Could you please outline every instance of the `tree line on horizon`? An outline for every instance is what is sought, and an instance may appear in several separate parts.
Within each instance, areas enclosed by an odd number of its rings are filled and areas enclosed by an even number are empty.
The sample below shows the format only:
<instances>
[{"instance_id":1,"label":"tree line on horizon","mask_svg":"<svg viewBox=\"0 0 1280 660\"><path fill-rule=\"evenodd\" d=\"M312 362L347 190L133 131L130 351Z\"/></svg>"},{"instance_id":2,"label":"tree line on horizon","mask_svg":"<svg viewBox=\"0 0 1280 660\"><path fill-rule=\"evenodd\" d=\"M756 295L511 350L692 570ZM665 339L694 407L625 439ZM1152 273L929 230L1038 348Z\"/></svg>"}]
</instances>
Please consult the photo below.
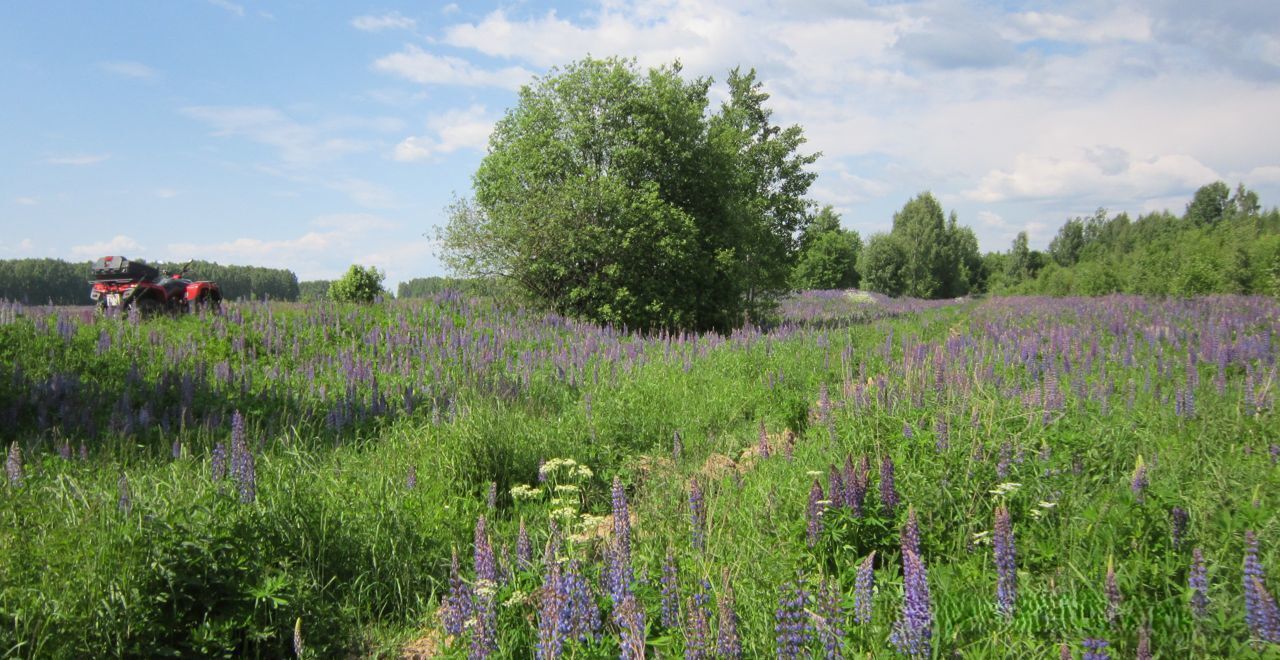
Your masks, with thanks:
<instances>
[{"instance_id":1,"label":"tree line on horizon","mask_svg":"<svg viewBox=\"0 0 1280 660\"><path fill-rule=\"evenodd\" d=\"M77 262L51 258L0 259L0 299L35 305L49 304L62 305L87 305L92 303L89 297L92 261ZM299 299L299 283L297 277L291 270L256 266L228 265L196 260L191 262L186 274L193 279L217 281L226 300L246 299L295 301ZM184 264L178 263L158 262L151 264L164 272L174 272Z\"/></svg>"},{"instance_id":2,"label":"tree line on horizon","mask_svg":"<svg viewBox=\"0 0 1280 660\"><path fill-rule=\"evenodd\" d=\"M973 231L959 224L953 211L944 223L942 208L929 192L919 194L894 215L892 231L873 234L865 243L855 231L841 229L839 217L830 206L822 208L804 233L792 281L794 289L860 288L889 295L933 299L985 293L1007 295L1094 296L1115 293L1184 296L1225 293L1280 295L1280 209L1263 210L1257 194L1240 184L1234 192L1220 180L1199 188L1180 217L1166 210L1141 215L1135 220L1124 212L1110 216L1101 208L1093 216L1070 218L1061 227L1046 250L1031 250L1026 232L1019 232L1007 251L979 254Z\"/></svg>"}]
</instances>

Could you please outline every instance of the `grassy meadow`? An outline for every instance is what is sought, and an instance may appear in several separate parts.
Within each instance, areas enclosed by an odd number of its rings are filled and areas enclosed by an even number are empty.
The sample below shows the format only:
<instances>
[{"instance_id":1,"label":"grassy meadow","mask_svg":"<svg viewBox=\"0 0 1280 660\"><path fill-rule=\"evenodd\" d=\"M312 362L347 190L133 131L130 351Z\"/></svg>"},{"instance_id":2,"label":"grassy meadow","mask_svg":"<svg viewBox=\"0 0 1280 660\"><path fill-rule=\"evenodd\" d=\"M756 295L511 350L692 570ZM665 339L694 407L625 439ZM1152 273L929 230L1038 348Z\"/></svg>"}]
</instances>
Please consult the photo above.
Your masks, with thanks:
<instances>
[{"instance_id":1,"label":"grassy meadow","mask_svg":"<svg viewBox=\"0 0 1280 660\"><path fill-rule=\"evenodd\" d=\"M0 422L7 460L0 496L0 654L16 657L394 657L413 652L463 657L1239 657L1280 658L1280 466L1280 427L1275 412L1280 304L1269 298L1000 298L950 303L887 299L865 293L809 292L789 299L769 326L722 335L641 335L454 294L382 305L228 304L220 314L139 320L64 308L0 306Z\"/></svg>"}]
</instances>

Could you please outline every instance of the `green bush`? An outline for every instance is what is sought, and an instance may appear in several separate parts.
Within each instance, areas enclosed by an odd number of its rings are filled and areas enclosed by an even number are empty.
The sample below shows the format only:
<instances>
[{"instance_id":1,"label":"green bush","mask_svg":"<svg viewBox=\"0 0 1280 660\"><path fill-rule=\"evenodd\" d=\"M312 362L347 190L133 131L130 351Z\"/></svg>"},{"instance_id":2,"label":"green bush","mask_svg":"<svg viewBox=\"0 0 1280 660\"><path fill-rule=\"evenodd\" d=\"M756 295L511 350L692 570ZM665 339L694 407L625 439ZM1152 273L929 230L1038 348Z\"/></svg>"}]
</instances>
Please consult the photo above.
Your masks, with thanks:
<instances>
[{"instance_id":1,"label":"green bush","mask_svg":"<svg viewBox=\"0 0 1280 660\"><path fill-rule=\"evenodd\" d=\"M374 267L364 267L353 264L343 276L331 284L329 288L329 297L336 302L373 303L376 298L384 293L382 286L385 275Z\"/></svg>"}]
</instances>

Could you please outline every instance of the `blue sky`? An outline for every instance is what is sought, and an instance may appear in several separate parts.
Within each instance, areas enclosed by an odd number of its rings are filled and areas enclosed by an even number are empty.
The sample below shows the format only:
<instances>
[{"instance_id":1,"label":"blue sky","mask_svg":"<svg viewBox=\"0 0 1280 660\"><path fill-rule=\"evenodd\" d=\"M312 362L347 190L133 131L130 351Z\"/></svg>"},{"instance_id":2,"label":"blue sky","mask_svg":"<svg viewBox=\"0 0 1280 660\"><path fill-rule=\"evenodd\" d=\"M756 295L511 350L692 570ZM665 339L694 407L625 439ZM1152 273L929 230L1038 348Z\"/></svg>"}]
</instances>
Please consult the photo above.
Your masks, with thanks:
<instances>
[{"instance_id":1,"label":"blue sky","mask_svg":"<svg viewBox=\"0 0 1280 660\"><path fill-rule=\"evenodd\" d=\"M658 0L653 2L369 3L227 0L140 2L50 2L0 5L0 237L0 258L39 256L85 259L112 253L153 260L194 258L291 268L304 279L335 277L353 262L382 267L391 283L417 276L445 274L431 240L454 193L466 196L493 122L515 102L517 87L554 67L590 54L634 56L645 66L681 59L687 73L722 78L734 66L758 69L778 121L803 125L812 150L822 152L811 197L840 210L845 226L867 234L889 228L893 212L919 191L931 190L977 232L982 250L1005 250L1017 231L1028 230L1033 246L1045 246L1063 220L1102 208L1135 213L1164 208L1180 213L1194 189L1217 178L1255 188L1268 208L1280 200L1280 2L1033 3Z\"/></svg>"}]
</instances>

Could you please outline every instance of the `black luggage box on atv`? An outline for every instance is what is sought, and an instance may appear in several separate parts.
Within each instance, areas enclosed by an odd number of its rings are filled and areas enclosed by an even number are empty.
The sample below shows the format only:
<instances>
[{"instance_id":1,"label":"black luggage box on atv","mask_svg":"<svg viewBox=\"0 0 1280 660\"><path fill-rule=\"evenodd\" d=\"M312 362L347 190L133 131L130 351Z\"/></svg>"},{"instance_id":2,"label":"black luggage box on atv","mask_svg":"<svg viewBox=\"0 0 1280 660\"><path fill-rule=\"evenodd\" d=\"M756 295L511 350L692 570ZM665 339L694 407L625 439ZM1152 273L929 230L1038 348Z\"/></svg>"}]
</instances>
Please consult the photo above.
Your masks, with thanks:
<instances>
[{"instance_id":1,"label":"black luggage box on atv","mask_svg":"<svg viewBox=\"0 0 1280 660\"><path fill-rule=\"evenodd\" d=\"M97 259L93 264L92 270L95 281L125 281L154 280L160 274L158 269L143 262L131 261L122 256L108 256Z\"/></svg>"}]
</instances>

